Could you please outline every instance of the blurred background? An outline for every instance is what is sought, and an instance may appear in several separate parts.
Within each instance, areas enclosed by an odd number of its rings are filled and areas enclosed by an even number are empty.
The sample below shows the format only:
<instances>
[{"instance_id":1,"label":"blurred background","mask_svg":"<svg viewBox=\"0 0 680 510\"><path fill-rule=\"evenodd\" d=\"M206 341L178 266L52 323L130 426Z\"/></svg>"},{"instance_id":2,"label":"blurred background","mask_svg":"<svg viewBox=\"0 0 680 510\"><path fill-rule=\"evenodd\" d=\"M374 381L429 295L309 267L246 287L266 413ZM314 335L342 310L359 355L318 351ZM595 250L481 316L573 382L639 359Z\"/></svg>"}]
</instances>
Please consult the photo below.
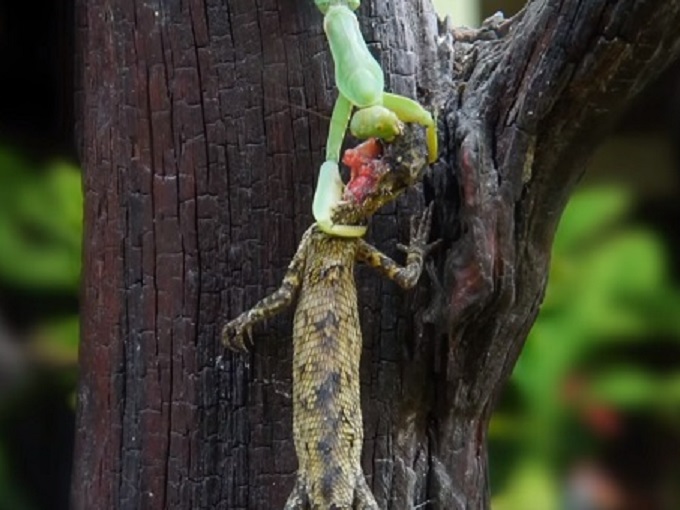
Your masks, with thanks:
<instances>
[{"instance_id":1,"label":"blurred background","mask_svg":"<svg viewBox=\"0 0 680 510\"><path fill-rule=\"evenodd\" d=\"M614 134L601 146L563 218L554 245L550 282L543 308L490 427L491 473L494 510L680 510L680 63L668 71L624 114ZM4 71L0 86L0 510L57 510L67 508L74 421L74 392L77 375L78 309L82 213L81 185L73 141L73 2L37 0L33 2L3 2L0 8L0 58ZM481 20L499 10L510 16L524 4L519 0L435 0L441 15L451 15L454 25L478 26Z\"/></svg>"},{"instance_id":2,"label":"blurred background","mask_svg":"<svg viewBox=\"0 0 680 510\"><path fill-rule=\"evenodd\" d=\"M76 165L73 137L73 2L37 0L30 2L0 2L0 60L2 67L0 82L0 510L67 509L74 425L74 391L77 374L78 304L82 223L82 200L80 172Z\"/></svg>"}]
</instances>

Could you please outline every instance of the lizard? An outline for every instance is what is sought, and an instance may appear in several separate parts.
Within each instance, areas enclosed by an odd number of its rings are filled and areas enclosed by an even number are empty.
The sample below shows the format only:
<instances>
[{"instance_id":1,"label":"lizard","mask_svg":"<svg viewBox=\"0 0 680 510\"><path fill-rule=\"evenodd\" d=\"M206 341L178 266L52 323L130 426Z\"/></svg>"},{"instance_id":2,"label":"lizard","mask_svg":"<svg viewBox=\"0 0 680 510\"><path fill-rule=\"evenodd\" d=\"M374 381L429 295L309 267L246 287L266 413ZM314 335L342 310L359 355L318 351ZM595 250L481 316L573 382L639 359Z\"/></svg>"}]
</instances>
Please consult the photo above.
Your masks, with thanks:
<instances>
[{"instance_id":1,"label":"lizard","mask_svg":"<svg viewBox=\"0 0 680 510\"><path fill-rule=\"evenodd\" d=\"M412 218L410 245L401 248L406 254L406 266L401 266L361 238L328 235L315 223L305 232L278 290L224 326L222 336L223 345L232 350L245 350L253 325L280 312L297 298L293 332L293 427L295 448L299 466L294 487L283 510L380 510L368 486L360 462L364 434L360 401L359 367L362 345L354 273L355 261L364 262L405 289L413 287L421 275L424 259L437 243L428 243L432 214L431 206L418 218ZM342 161L351 167L352 175L344 191L343 200L336 209L337 220L349 225L364 224L379 207L393 200L419 179L428 159L422 145L413 145L413 136L404 136L388 147L380 158L381 144L373 138L346 152Z\"/></svg>"}]
</instances>

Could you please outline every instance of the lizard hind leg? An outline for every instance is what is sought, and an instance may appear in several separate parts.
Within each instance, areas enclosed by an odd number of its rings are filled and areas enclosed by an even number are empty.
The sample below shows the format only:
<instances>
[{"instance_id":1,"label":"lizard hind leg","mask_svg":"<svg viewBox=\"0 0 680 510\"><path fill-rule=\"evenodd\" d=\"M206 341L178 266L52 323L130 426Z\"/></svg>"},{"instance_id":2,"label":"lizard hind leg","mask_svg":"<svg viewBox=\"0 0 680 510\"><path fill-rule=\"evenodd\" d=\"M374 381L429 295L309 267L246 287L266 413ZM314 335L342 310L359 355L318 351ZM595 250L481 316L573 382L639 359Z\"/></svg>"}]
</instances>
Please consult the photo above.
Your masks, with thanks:
<instances>
[{"instance_id":1,"label":"lizard hind leg","mask_svg":"<svg viewBox=\"0 0 680 510\"><path fill-rule=\"evenodd\" d=\"M288 498L283 510L309 510L309 500L306 492L304 489L304 485L300 479L298 478L292 491Z\"/></svg>"},{"instance_id":2,"label":"lizard hind leg","mask_svg":"<svg viewBox=\"0 0 680 510\"><path fill-rule=\"evenodd\" d=\"M363 474L361 474L358 479L355 493L354 510L381 510L377 503L364 478Z\"/></svg>"},{"instance_id":3,"label":"lizard hind leg","mask_svg":"<svg viewBox=\"0 0 680 510\"><path fill-rule=\"evenodd\" d=\"M283 510L380 510L380 509L362 474L359 478L357 485L355 489L354 500L352 506L339 506L335 504L331 504L329 508L322 508L318 505L311 505L310 501L302 481L298 479L288 498Z\"/></svg>"}]
</instances>

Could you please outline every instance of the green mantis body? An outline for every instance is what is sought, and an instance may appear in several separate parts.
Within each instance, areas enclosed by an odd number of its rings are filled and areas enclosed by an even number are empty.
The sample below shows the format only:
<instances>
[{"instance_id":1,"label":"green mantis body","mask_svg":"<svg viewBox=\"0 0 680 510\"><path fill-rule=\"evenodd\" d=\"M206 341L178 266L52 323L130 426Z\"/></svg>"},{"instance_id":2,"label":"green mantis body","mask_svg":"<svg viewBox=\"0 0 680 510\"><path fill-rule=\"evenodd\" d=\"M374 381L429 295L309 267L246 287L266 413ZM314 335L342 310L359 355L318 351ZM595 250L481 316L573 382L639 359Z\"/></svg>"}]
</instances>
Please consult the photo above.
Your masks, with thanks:
<instances>
[{"instance_id":1,"label":"green mantis body","mask_svg":"<svg viewBox=\"0 0 680 510\"><path fill-rule=\"evenodd\" d=\"M389 142L403 131L403 122L416 122L427 127L428 149L431 163L437 158L437 139L436 126L432 115L414 100L384 91L384 75L381 66L370 53L362 36L354 10L359 6L359 0L314 0L317 6L324 15L324 28L335 65L335 79L339 94L332 115L326 149L326 162L322 165L313 204L313 214L320 229L329 234L344 237L362 237L367 227L348 225L336 225L331 220L333 209L342 198L343 188L338 165L342 143L348 126L355 137L362 139L377 137ZM358 109L350 123L353 107Z\"/></svg>"}]
</instances>

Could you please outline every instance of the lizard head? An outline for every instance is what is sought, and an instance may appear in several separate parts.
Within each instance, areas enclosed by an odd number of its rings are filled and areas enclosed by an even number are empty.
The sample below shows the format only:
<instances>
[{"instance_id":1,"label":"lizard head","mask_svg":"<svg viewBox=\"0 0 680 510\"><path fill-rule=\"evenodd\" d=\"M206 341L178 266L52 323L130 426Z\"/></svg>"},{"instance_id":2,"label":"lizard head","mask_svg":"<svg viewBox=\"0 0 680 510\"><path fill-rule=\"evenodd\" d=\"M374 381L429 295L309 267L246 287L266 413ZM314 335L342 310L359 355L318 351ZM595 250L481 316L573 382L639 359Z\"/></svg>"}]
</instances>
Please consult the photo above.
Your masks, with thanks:
<instances>
[{"instance_id":1,"label":"lizard head","mask_svg":"<svg viewBox=\"0 0 680 510\"><path fill-rule=\"evenodd\" d=\"M402 136L396 137L393 143L386 144L372 137L354 148L345 151L342 161L350 170L350 179L345 187L342 201L334 209L332 217L334 223L348 225L362 225L381 207L394 200L405 191L419 181L428 163L428 155L423 128L415 125L407 125Z\"/></svg>"}]
</instances>

